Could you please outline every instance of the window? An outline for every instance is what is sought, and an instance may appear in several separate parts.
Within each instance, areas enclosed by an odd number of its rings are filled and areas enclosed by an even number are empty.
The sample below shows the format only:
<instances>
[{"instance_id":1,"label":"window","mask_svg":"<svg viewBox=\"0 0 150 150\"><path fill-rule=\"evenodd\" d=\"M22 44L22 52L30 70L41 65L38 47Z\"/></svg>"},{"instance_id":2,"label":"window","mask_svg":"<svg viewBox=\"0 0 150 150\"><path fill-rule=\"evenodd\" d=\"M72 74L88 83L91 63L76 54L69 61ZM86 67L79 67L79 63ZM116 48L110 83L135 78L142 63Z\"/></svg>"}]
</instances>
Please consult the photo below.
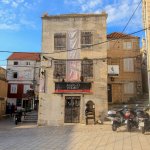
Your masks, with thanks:
<instances>
[{"instance_id":1,"label":"window","mask_svg":"<svg viewBox=\"0 0 150 150\"><path fill-rule=\"evenodd\" d=\"M26 62L26 65L30 65L30 62Z\"/></svg>"},{"instance_id":2,"label":"window","mask_svg":"<svg viewBox=\"0 0 150 150\"><path fill-rule=\"evenodd\" d=\"M18 62L16 61L14 61L14 65L18 65Z\"/></svg>"},{"instance_id":3,"label":"window","mask_svg":"<svg viewBox=\"0 0 150 150\"><path fill-rule=\"evenodd\" d=\"M128 83L125 83L124 86L124 93L127 94L134 94L134 83L132 82Z\"/></svg>"},{"instance_id":4,"label":"window","mask_svg":"<svg viewBox=\"0 0 150 150\"><path fill-rule=\"evenodd\" d=\"M17 84L11 84L11 86L10 93L15 94L17 93Z\"/></svg>"},{"instance_id":5,"label":"window","mask_svg":"<svg viewBox=\"0 0 150 150\"><path fill-rule=\"evenodd\" d=\"M30 85L24 85L24 94L28 92L27 91L30 89Z\"/></svg>"},{"instance_id":6,"label":"window","mask_svg":"<svg viewBox=\"0 0 150 150\"><path fill-rule=\"evenodd\" d=\"M90 47L92 44L92 38L93 36L91 32L81 32L81 47L83 48Z\"/></svg>"},{"instance_id":7,"label":"window","mask_svg":"<svg viewBox=\"0 0 150 150\"><path fill-rule=\"evenodd\" d=\"M54 78L59 78L57 79L61 78L65 78L66 74L66 61L58 60L60 61L55 61L54 64Z\"/></svg>"},{"instance_id":8,"label":"window","mask_svg":"<svg viewBox=\"0 0 150 150\"><path fill-rule=\"evenodd\" d=\"M132 50L132 43L130 42L125 42L123 43L124 45L123 44L124 49L130 50L131 48Z\"/></svg>"},{"instance_id":9,"label":"window","mask_svg":"<svg viewBox=\"0 0 150 150\"><path fill-rule=\"evenodd\" d=\"M18 73L16 72L13 73L13 78L17 78L18 77Z\"/></svg>"},{"instance_id":10,"label":"window","mask_svg":"<svg viewBox=\"0 0 150 150\"><path fill-rule=\"evenodd\" d=\"M127 72L133 72L134 70L134 62L133 58L126 58L122 61L124 61L124 71Z\"/></svg>"},{"instance_id":11,"label":"window","mask_svg":"<svg viewBox=\"0 0 150 150\"><path fill-rule=\"evenodd\" d=\"M66 48L66 34L64 33L58 33L54 34L54 49L57 50L65 50Z\"/></svg>"},{"instance_id":12,"label":"window","mask_svg":"<svg viewBox=\"0 0 150 150\"><path fill-rule=\"evenodd\" d=\"M16 104L16 106L21 106L22 104L22 100L21 99L17 99Z\"/></svg>"},{"instance_id":13,"label":"window","mask_svg":"<svg viewBox=\"0 0 150 150\"><path fill-rule=\"evenodd\" d=\"M81 64L81 68L82 72L81 70L81 76L86 77L93 77L93 61L91 60L83 60Z\"/></svg>"}]
</instances>

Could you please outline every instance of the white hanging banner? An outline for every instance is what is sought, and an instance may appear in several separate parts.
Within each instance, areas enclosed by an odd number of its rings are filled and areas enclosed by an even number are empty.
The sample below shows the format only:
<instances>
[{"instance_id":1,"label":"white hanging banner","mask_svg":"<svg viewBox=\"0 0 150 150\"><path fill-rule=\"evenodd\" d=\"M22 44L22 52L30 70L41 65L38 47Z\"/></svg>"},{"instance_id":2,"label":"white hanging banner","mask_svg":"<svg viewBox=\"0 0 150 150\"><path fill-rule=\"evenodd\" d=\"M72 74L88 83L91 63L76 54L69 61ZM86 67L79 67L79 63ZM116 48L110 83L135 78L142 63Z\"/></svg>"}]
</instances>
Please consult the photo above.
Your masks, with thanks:
<instances>
[{"instance_id":1,"label":"white hanging banner","mask_svg":"<svg viewBox=\"0 0 150 150\"><path fill-rule=\"evenodd\" d=\"M80 50L78 49L80 46L80 39L79 30L71 30L73 31L68 31L67 38L67 51L68 49L67 58L68 58L66 72L66 80L69 81L80 81L81 71L81 61L79 60L80 58ZM70 58L73 61L69 61ZM78 50L75 50L76 49Z\"/></svg>"}]
</instances>

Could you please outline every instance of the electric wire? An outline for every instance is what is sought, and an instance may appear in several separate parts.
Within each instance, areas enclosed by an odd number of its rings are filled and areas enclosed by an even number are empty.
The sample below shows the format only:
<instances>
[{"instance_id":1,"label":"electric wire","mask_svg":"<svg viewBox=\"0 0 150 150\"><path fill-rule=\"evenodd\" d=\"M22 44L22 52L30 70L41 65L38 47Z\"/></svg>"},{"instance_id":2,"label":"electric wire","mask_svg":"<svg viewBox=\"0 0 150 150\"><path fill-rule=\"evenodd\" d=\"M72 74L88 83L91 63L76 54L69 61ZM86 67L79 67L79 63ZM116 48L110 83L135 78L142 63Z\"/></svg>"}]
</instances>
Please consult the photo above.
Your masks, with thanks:
<instances>
[{"instance_id":1,"label":"electric wire","mask_svg":"<svg viewBox=\"0 0 150 150\"><path fill-rule=\"evenodd\" d=\"M92 44L89 46L83 47L85 48L81 47L77 48L68 50L62 50L64 51L60 50L62 51L57 51L49 53L43 52L38 52L36 53L42 54L53 54L66 52L70 51L68 52L73 51L83 49L94 46L103 44L108 42L113 41L120 39L123 39L127 37L128 36L133 35L137 33L139 33L148 29L150 29L150 27L146 27L148 28L144 28L131 33L122 35L123 36L116 38L118 37L114 38L104 41L93 44ZM0 52L11 53L26 53L26 52L22 52L12 51L0 51ZM27 52L28 53L34 53L36 52Z\"/></svg>"},{"instance_id":2,"label":"electric wire","mask_svg":"<svg viewBox=\"0 0 150 150\"><path fill-rule=\"evenodd\" d=\"M123 33L129 24L131 20L135 14L137 10L142 2L142 0L138 3L138 4L136 8L127 22L121 33ZM114 43L113 48L115 46L118 40Z\"/></svg>"}]
</instances>

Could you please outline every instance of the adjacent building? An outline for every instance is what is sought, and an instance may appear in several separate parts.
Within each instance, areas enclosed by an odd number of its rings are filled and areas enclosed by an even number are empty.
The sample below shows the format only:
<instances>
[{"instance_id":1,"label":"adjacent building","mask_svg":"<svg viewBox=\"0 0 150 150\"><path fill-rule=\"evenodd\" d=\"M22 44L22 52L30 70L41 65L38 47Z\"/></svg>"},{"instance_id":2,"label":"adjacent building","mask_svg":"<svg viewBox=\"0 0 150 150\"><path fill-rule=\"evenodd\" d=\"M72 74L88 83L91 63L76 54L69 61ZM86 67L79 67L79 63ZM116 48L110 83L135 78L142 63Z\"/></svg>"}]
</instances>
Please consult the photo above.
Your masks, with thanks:
<instances>
[{"instance_id":1,"label":"adjacent building","mask_svg":"<svg viewBox=\"0 0 150 150\"><path fill-rule=\"evenodd\" d=\"M147 58L147 69L148 77L148 81L149 91L148 89L149 93L149 96L150 96L150 0L143 0L142 11L143 9L143 23L145 30L146 28L145 32L146 44ZM149 97L149 101L150 101L150 97Z\"/></svg>"},{"instance_id":2,"label":"adjacent building","mask_svg":"<svg viewBox=\"0 0 150 150\"><path fill-rule=\"evenodd\" d=\"M113 103L121 103L131 101L139 100L142 94L142 88L141 67L141 58L139 42L139 37L117 32L113 32L113 33L107 35L108 43L108 94L108 102Z\"/></svg>"},{"instance_id":3,"label":"adjacent building","mask_svg":"<svg viewBox=\"0 0 150 150\"><path fill-rule=\"evenodd\" d=\"M0 88L1 86L0 95L0 117L1 119L2 115L4 115L6 111L6 106L7 92L7 86L8 86L6 78L6 69L5 69L1 67L0 68Z\"/></svg>"},{"instance_id":4,"label":"adjacent building","mask_svg":"<svg viewBox=\"0 0 150 150\"><path fill-rule=\"evenodd\" d=\"M65 123L85 123L85 109L89 106L93 109L95 114L96 120L98 120L101 114L107 110L108 103L107 102L107 47L106 43L101 43L107 40L106 31L106 20L107 16L106 12L101 14L67 14L63 15L51 16L47 14L43 15L42 20L42 49L41 64L40 83L39 104L38 125L62 125Z\"/></svg>"},{"instance_id":5,"label":"adjacent building","mask_svg":"<svg viewBox=\"0 0 150 150\"><path fill-rule=\"evenodd\" d=\"M19 52L17 52L14 53L8 57L7 62L7 70L8 90L8 95L7 102L11 104L13 104L12 103L18 107L20 107L32 109L36 106L34 105L38 105L38 96L39 80L40 60L40 54L38 53Z\"/></svg>"}]
</instances>

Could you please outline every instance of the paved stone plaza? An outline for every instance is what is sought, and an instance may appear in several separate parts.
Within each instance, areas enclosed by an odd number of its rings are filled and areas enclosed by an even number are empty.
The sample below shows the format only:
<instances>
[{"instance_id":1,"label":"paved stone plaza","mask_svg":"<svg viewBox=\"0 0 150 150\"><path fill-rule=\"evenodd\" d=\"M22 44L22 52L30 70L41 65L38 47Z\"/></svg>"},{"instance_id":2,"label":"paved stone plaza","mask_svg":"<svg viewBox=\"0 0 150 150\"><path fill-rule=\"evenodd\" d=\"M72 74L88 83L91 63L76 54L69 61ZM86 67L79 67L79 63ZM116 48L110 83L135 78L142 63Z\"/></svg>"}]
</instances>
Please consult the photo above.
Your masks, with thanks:
<instances>
[{"instance_id":1,"label":"paved stone plaza","mask_svg":"<svg viewBox=\"0 0 150 150\"><path fill-rule=\"evenodd\" d=\"M0 150L150 150L150 133L143 134L137 130L130 133L126 131L125 127L120 128L117 132L111 131L111 127L110 122L107 122L103 125L80 125L82 124L76 125L67 125L60 127L37 127L36 124L20 124L16 127L13 122L9 120L4 121L0 121Z\"/></svg>"}]
</instances>

